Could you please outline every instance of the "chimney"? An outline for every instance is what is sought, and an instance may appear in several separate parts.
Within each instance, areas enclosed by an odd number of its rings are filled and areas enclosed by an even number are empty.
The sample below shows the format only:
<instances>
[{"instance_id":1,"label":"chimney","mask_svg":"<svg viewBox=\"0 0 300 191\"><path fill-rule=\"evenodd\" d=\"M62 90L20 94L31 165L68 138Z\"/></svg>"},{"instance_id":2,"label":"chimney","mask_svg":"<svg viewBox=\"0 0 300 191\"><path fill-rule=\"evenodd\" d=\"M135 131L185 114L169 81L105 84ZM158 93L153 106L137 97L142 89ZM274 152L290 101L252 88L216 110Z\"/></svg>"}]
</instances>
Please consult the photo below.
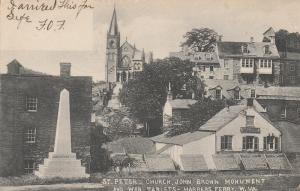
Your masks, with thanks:
<instances>
[{"instance_id":1,"label":"chimney","mask_svg":"<svg viewBox=\"0 0 300 191\"><path fill-rule=\"evenodd\" d=\"M71 75L71 63L60 63L60 76L63 77L70 77Z\"/></svg>"},{"instance_id":2,"label":"chimney","mask_svg":"<svg viewBox=\"0 0 300 191\"><path fill-rule=\"evenodd\" d=\"M253 43L254 41L254 37L250 37L250 42Z\"/></svg>"},{"instance_id":3,"label":"chimney","mask_svg":"<svg viewBox=\"0 0 300 191\"><path fill-rule=\"evenodd\" d=\"M217 38L217 42L222 42L222 38L223 36L222 35L218 35Z\"/></svg>"}]
</instances>

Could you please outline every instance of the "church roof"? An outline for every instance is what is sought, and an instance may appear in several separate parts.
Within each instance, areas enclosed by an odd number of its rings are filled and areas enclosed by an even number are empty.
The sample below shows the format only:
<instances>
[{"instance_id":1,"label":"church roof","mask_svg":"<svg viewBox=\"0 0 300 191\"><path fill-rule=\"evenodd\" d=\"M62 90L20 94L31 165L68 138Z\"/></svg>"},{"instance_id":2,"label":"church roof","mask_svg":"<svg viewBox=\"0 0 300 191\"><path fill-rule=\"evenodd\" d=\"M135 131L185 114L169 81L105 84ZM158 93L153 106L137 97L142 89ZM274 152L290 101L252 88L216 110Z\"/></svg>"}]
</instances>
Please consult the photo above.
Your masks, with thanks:
<instances>
[{"instance_id":1,"label":"church roof","mask_svg":"<svg viewBox=\"0 0 300 191\"><path fill-rule=\"evenodd\" d=\"M119 34L117 20L116 11L114 7L113 14L110 25L109 32L107 32L111 35L117 35Z\"/></svg>"}]
</instances>

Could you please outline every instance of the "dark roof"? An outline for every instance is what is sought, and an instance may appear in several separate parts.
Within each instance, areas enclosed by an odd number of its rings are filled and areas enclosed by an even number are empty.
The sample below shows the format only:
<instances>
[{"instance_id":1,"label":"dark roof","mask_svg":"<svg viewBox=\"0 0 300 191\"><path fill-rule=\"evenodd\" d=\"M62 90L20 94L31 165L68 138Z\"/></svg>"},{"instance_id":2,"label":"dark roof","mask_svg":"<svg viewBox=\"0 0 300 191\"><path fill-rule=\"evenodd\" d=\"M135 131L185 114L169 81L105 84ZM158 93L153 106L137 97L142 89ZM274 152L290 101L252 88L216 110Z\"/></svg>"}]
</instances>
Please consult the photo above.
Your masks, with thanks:
<instances>
[{"instance_id":1,"label":"dark roof","mask_svg":"<svg viewBox=\"0 0 300 191\"><path fill-rule=\"evenodd\" d=\"M142 154L153 153L155 152L155 148L154 144L150 139L141 137L130 137L128 138L123 138L116 141L107 143L107 145L106 146L109 151L113 153L118 153L137 154Z\"/></svg>"},{"instance_id":2,"label":"dark roof","mask_svg":"<svg viewBox=\"0 0 300 191\"><path fill-rule=\"evenodd\" d=\"M191 105L195 104L197 101L198 100L188 99L173 99L175 100L171 100L170 103L173 109L189 109Z\"/></svg>"},{"instance_id":3,"label":"dark roof","mask_svg":"<svg viewBox=\"0 0 300 191\"><path fill-rule=\"evenodd\" d=\"M216 166L217 170L240 170L240 168L233 154L215 154L217 155L213 155L213 159Z\"/></svg>"},{"instance_id":4,"label":"dark roof","mask_svg":"<svg viewBox=\"0 0 300 191\"><path fill-rule=\"evenodd\" d=\"M181 170L188 172L206 171L208 171L208 167L204 158L203 155L199 154L184 154L186 155L181 155L182 168Z\"/></svg>"},{"instance_id":5,"label":"dark roof","mask_svg":"<svg viewBox=\"0 0 300 191\"><path fill-rule=\"evenodd\" d=\"M243 110L247 109L247 106L245 105L236 105L232 106L228 107L230 108L225 108L223 109L210 119L203 125L198 129L200 130L204 130L217 131L224 126L229 123L239 115Z\"/></svg>"},{"instance_id":6,"label":"dark roof","mask_svg":"<svg viewBox=\"0 0 300 191\"><path fill-rule=\"evenodd\" d=\"M300 53L298 52L279 52L281 58L287 60L295 60L299 61L300 59Z\"/></svg>"},{"instance_id":7,"label":"dark roof","mask_svg":"<svg viewBox=\"0 0 300 191\"><path fill-rule=\"evenodd\" d=\"M212 134L214 134L214 132L200 131L196 131L194 132L185 133L183 134L171 137L167 137L166 134L167 133L163 134L150 138L150 139L155 142L162 143L177 145L182 145L199 140Z\"/></svg>"},{"instance_id":8,"label":"dark roof","mask_svg":"<svg viewBox=\"0 0 300 191\"><path fill-rule=\"evenodd\" d=\"M238 57L242 56L253 57L266 57L279 58L279 56L276 45L269 42L225 42L221 41L223 42L217 42L217 47L218 55L220 58L227 57ZM271 53L269 54L264 54L264 47L268 45ZM242 49L240 48L243 46L247 46L249 53L242 53Z\"/></svg>"},{"instance_id":9,"label":"dark roof","mask_svg":"<svg viewBox=\"0 0 300 191\"><path fill-rule=\"evenodd\" d=\"M237 87L239 87L239 85L238 81L230 80L224 80L210 79L206 79L204 82L204 83L208 90L214 89L218 87L221 87L223 91L222 90L222 94L225 98L230 99L231 97L228 92L228 91L233 89ZM210 94L209 90L207 95L209 96Z\"/></svg>"},{"instance_id":10,"label":"dark roof","mask_svg":"<svg viewBox=\"0 0 300 191\"><path fill-rule=\"evenodd\" d=\"M281 130L282 134L282 151L287 153L292 152L300 153L300 125L285 121L280 121L278 122L274 122L279 129Z\"/></svg>"},{"instance_id":11,"label":"dark roof","mask_svg":"<svg viewBox=\"0 0 300 191\"><path fill-rule=\"evenodd\" d=\"M265 154L266 158L266 160L270 168L270 169L277 170L291 170L292 168L292 167L289 161L285 155L284 153L276 153L274 154Z\"/></svg>"},{"instance_id":12,"label":"dark roof","mask_svg":"<svg viewBox=\"0 0 300 191\"><path fill-rule=\"evenodd\" d=\"M269 99L294 100L299 100L300 98L300 87L281 87L273 86L265 88L266 87L262 87L258 86L260 87L256 87L255 92L256 90L257 99Z\"/></svg>"},{"instance_id":13,"label":"dark roof","mask_svg":"<svg viewBox=\"0 0 300 191\"><path fill-rule=\"evenodd\" d=\"M263 170L268 169L268 164L267 166L266 160L264 154L256 154L250 153L252 154L248 154L244 153L246 154L240 154L240 158L243 165L246 171L247 170Z\"/></svg>"},{"instance_id":14,"label":"dark roof","mask_svg":"<svg viewBox=\"0 0 300 191\"><path fill-rule=\"evenodd\" d=\"M145 155L145 159L147 167L148 167L148 171L155 172L168 172L175 171L175 167L173 162L169 155Z\"/></svg>"}]
</instances>

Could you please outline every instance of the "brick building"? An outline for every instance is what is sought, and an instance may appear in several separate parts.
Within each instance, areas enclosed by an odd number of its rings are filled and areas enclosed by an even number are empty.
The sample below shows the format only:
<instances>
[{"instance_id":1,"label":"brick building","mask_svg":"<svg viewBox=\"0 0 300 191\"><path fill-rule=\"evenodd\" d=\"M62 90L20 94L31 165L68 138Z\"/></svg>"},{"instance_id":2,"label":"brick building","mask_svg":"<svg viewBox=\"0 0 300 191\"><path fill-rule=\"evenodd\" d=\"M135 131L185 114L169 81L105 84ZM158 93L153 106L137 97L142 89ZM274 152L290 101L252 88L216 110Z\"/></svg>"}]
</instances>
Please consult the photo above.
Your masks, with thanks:
<instances>
[{"instance_id":1,"label":"brick building","mask_svg":"<svg viewBox=\"0 0 300 191\"><path fill-rule=\"evenodd\" d=\"M279 52L280 56L281 68L281 82L282 86L299 86L300 84L300 53L298 52L293 52L287 51L285 52Z\"/></svg>"},{"instance_id":2,"label":"brick building","mask_svg":"<svg viewBox=\"0 0 300 191\"><path fill-rule=\"evenodd\" d=\"M47 156L49 151L53 151L54 143L60 91L65 88L70 92L70 105L72 152L76 152L77 158L82 159L83 164L88 165L90 156L89 148L90 144L90 135L92 104L92 78L83 76L70 76L71 70L71 63L61 63L60 76L54 76L32 71L23 67L18 61L15 60L7 65L8 69L7 74L0 74L0 129L1 133L0 138L0 176L16 175L20 175L24 173L31 173Z\"/></svg>"}]
</instances>

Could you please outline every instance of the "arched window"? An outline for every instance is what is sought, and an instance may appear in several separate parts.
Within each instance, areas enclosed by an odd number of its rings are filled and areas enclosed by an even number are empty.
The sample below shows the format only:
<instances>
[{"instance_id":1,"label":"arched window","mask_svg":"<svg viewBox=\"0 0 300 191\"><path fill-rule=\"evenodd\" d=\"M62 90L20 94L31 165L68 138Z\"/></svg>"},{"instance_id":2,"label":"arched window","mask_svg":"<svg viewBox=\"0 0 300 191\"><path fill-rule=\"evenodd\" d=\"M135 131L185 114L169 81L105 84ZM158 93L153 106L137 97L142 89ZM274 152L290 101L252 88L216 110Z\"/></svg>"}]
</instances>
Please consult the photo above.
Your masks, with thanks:
<instances>
[{"instance_id":1,"label":"arched window","mask_svg":"<svg viewBox=\"0 0 300 191\"><path fill-rule=\"evenodd\" d=\"M121 67L129 67L131 62L130 58L128 56L124 56L122 59L121 63Z\"/></svg>"}]
</instances>

